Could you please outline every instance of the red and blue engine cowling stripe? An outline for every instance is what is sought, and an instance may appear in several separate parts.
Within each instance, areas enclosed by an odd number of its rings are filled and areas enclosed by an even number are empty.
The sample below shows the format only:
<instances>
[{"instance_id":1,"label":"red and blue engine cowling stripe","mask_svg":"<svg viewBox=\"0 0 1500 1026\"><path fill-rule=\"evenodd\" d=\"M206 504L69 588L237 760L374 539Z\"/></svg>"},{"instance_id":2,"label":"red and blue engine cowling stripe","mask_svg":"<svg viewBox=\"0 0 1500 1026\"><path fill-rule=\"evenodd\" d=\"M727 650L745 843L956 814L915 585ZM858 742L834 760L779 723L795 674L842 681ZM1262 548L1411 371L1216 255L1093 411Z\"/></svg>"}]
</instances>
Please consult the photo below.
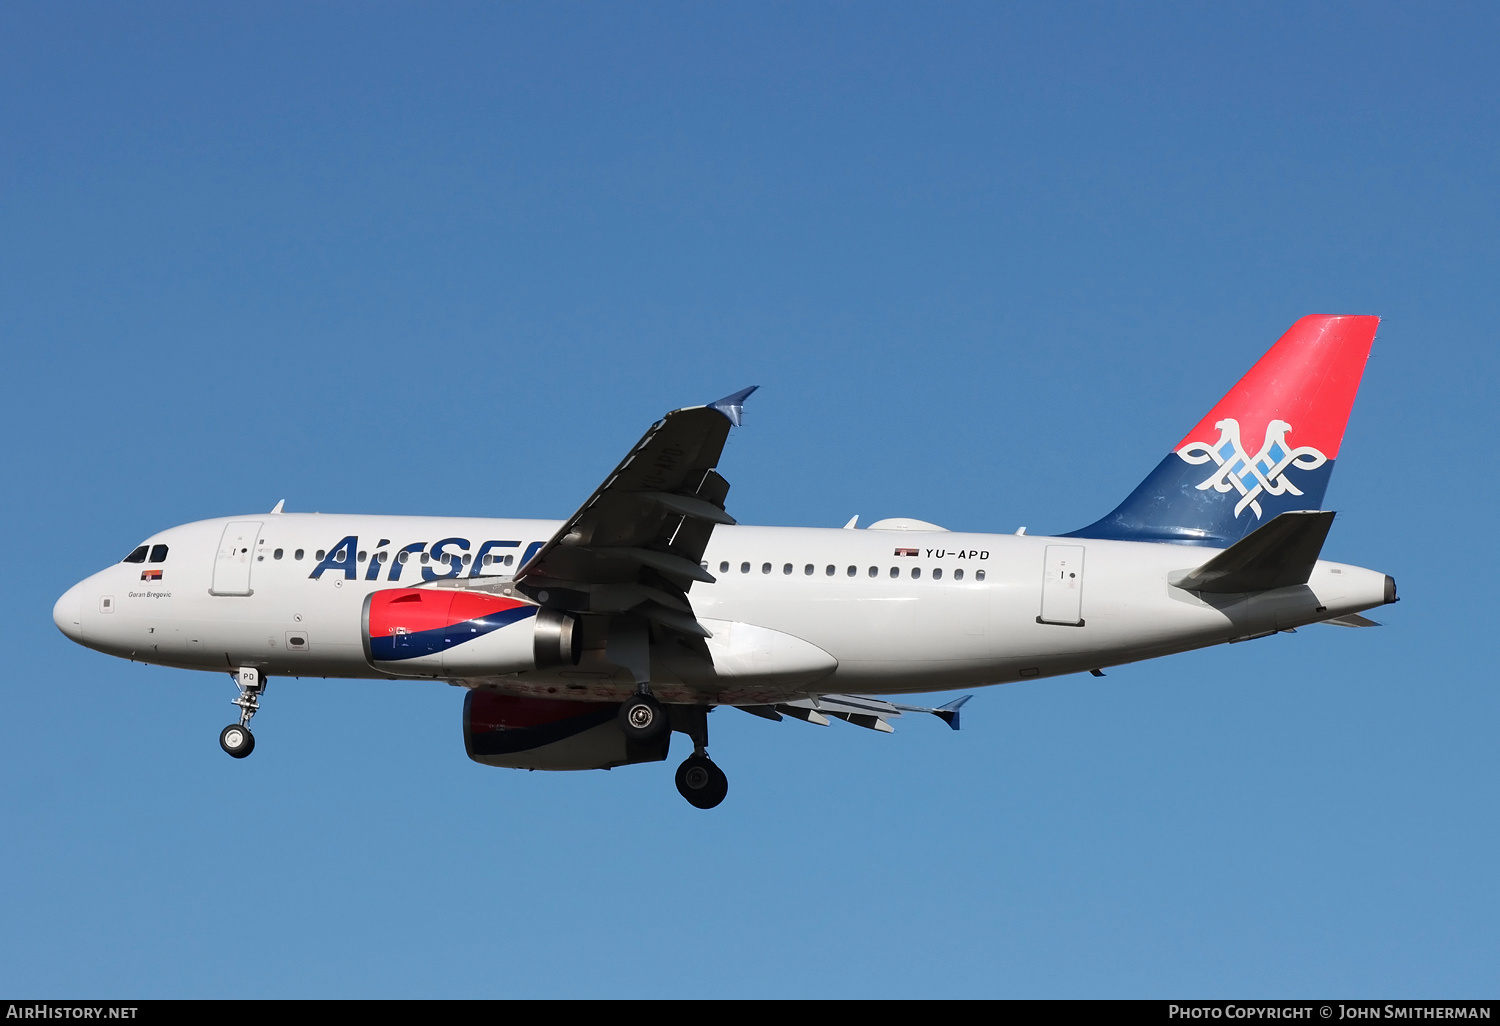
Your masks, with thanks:
<instances>
[{"instance_id":1,"label":"red and blue engine cowling stripe","mask_svg":"<svg viewBox=\"0 0 1500 1026\"><path fill-rule=\"evenodd\" d=\"M517 600L487 595L427 589L391 589L374 593L370 599L367 624L370 657L375 661L392 662L443 653L456 646L535 615L537 607Z\"/></svg>"}]
</instances>

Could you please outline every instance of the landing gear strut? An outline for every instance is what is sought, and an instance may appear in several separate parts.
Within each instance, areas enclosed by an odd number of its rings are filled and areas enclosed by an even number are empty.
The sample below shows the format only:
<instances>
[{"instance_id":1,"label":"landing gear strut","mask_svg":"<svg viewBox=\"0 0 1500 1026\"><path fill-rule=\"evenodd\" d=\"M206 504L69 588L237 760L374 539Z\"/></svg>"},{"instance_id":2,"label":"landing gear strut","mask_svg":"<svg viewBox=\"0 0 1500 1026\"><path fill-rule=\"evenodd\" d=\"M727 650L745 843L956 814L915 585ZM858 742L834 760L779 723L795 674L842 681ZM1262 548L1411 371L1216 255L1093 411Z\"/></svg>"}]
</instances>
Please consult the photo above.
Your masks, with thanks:
<instances>
[{"instance_id":1,"label":"landing gear strut","mask_svg":"<svg viewBox=\"0 0 1500 1026\"><path fill-rule=\"evenodd\" d=\"M266 688L266 679L257 668L243 666L233 678L240 694L232 703L241 709L240 723L228 725L221 731L219 742L224 751L234 758L243 759L253 752L255 740L247 725L258 710L259 698Z\"/></svg>"},{"instance_id":2,"label":"landing gear strut","mask_svg":"<svg viewBox=\"0 0 1500 1026\"><path fill-rule=\"evenodd\" d=\"M700 809L714 808L723 801L727 794L728 784L726 774L706 755L708 707L697 706L684 710L683 718L686 722L680 728L693 740L694 752L678 768L675 779L678 790L689 803Z\"/></svg>"}]
</instances>

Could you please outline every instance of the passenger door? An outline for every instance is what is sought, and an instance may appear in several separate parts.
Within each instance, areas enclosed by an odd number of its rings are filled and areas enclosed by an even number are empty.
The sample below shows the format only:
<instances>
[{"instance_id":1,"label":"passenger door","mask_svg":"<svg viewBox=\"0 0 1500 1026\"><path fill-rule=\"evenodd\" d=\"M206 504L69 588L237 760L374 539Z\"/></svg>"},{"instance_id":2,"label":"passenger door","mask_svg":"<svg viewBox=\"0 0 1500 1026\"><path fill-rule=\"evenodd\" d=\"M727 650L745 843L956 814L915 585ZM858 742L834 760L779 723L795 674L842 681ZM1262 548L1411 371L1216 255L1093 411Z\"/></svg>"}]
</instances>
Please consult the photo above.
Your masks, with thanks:
<instances>
[{"instance_id":1,"label":"passenger door","mask_svg":"<svg viewBox=\"0 0 1500 1026\"><path fill-rule=\"evenodd\" d=\"M248 596L252 594L251 583L251 574L258 537L262 526L262 522L234 522L227 525L222 536L215 563L210 594L221 596Z\"/></svg>"},{"instance_id":2,"label":"passenger door","mask_svg":"<svg viewBox=\"0 0 1500 1026\"><path fill-rule=\"evenodd\" d=\"M1045 567L1042 591L1041 612L1037 619L1038 623L1078 626L1085 625L1081 613L1081 598L1083 583L1084 547L1072 545L1048 545L1045 551Z\"/></svg>"}]
</instances>

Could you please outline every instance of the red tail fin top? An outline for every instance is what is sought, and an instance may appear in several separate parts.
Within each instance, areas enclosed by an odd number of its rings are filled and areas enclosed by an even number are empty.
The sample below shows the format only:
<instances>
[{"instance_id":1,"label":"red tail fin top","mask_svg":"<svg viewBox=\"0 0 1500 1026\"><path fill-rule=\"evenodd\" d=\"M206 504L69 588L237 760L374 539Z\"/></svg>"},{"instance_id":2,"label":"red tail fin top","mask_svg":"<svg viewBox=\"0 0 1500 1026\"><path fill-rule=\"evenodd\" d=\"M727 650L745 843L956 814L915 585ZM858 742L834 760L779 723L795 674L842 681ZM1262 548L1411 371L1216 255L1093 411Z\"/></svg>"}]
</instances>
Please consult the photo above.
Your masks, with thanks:
<instances>
[{"instance_id":1,"label":"red tail fin top","mask_svg":"<svg viewBox=\"0 0 1500 1026\"><path fill-rule=\"evenodd\" d=\"M1298 320L1176 447L1175 451L1192 442L1211 443L1220 435L1216 425L1229 418L1237 422L1242 443L1248 452L1258 452L1271 421L1280 420L1291 426L1286 439L1290 446L1312 446L1330 460L1336 457L1380 319L1374 316L1311 315Z\"/></svg>"}]
</instances>

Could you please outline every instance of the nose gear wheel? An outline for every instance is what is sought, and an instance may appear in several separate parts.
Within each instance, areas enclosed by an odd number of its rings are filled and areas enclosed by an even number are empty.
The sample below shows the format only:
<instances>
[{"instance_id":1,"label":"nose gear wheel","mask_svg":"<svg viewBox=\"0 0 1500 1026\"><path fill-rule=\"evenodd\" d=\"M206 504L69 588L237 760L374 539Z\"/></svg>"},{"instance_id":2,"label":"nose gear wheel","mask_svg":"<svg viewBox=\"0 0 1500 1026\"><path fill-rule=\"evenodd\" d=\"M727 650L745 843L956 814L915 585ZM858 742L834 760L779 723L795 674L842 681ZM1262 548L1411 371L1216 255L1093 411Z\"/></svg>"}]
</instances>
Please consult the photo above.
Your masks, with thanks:
<instances>
[{"instance_id":1,"label":"nose gear wheel","mask_svg":"<svg viewBox=\"0 0 1500 1026\"><path fill-rule=\"evenodd\" d=\"M219 742L223 750L232 757L239 759L245 758L253 751L255 742L253 734L245 727L239 724L231 724L223 729L220 735Z\"/></svg>"},{"instance_id":2,"label":"nose gear wheel","mask_svg":"<svg viewBox=\"0 0 1500 1026\"><path fill-rule=\"evenodd\" d=\"M222 749L233 758L244 759L254 750L255 741L248 725L250 720L258 710L259 699L266 686L266 679L257 668L243 666L232 676L240 695L231 702L242 710L239 722L225 727L221 732L219 740Z\"/></svg>"}]
</instances>

